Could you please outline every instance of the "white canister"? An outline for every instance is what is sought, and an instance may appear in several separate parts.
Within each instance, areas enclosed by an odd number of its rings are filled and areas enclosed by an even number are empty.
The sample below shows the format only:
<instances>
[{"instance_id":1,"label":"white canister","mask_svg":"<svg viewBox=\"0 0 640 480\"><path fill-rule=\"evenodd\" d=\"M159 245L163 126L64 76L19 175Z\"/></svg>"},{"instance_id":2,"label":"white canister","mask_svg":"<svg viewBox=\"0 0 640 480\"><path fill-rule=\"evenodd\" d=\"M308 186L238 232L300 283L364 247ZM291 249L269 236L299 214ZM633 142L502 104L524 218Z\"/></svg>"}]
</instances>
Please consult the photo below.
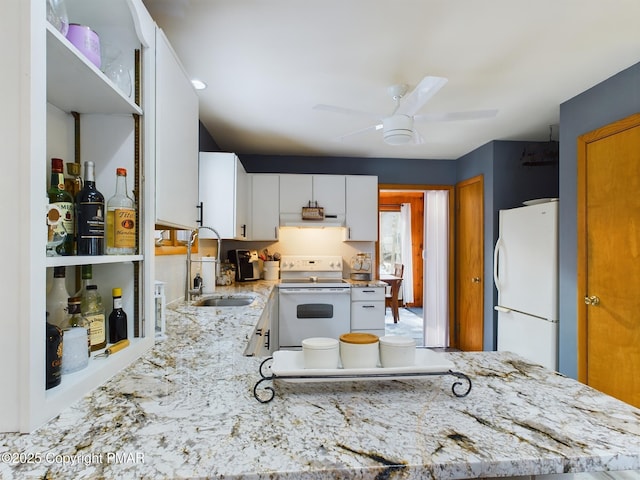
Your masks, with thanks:
<instances>
[{"instance_id":1,"label":"white canister","mask_svg":"<svg viewBox=\"0 0 640 480\"><path fill-rule=\"evenodd\" d=\"M399 336L384 336L379 339L380 359L381 366L384 368L402 367L413 366L415 363L415 355L416 343L414 339L410 337L397 335Z\"/></svg>"},{"instance_id":2,"label":"white canister","mask_svg":"<svg viewBox=\"0 0 640 480\"><path fill-rule=\"evenodd\" d=\"M370 333L351 332L340 336L340 356L343 368L347 369L356 368L377 368L379 361L379 340L378 336Z\"/></svg>"},{"instance_id":3,"label":"white canister","mask_svg":"<svg viewBox=\"0 0 640 480\"><path fill-rule=\"evenodd\" d=\"M88 333L86 328L80 327L73 327L63 332L63 346L62 365L61 370L62 374L67 374L75 372L87 367L89 355L88 348Z\"/></svg>"},{"instance_id":4,"label":"white canister","mask_svg":"<svg viewBox=\"0 0 640 480\"><path fill-rule=\"evenodd\" d=\"M202 291L203 294L210 294L215 292L216 280L216 259L213 257L202 257L201 260Z\"/></svg>"},{"instance_id":5,"label":"white canister","mask_svg":"<svg viewBox=\"0 0 640 480\"><path fill-rule=\"evenodd\" d=\"M263 275L265 280L277 280L279 277L279 261L264 261L263 270Z\"/></svg>"},{"instance_id":6,"label":"white canister","mask_svg":"<svg viewBox=\"0 0 640 480\"><path fill-rule=\"evenodd\" d=\"M302 344L304 364L304 369L337 369L339 364L339 343L336 339L325 337L313 337L302 340Z\"/></svg>"}]
</instances>

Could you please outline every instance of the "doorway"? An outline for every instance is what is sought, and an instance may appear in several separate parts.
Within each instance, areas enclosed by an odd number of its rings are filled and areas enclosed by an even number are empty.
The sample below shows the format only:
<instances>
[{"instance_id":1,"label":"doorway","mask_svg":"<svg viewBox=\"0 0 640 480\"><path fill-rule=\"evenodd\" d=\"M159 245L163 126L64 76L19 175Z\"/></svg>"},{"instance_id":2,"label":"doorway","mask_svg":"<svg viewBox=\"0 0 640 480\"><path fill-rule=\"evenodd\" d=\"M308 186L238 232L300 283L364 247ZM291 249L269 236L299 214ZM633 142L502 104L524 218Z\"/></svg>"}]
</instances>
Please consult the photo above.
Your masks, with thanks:
<instances>
[{"instance_id":1,"label":"doorway","mask_svg":"<svg viewBox=\"0 0 640 480\"><path fill-rule=\"evenodd\" d=\"M578 379L594 388L640 408L640 348L640 324L637 313L640 309L640 274L638 268L640 237L640 199L638 195L640 184L640 114L636 114L582 136L578 138L578 369Z\"/></svg>"},{"instance_id":2,"label":"doorway","mask_svg":"<svg viewBox=\"0 0 640 480\"><path fill-rule=\"evenodd\" d=\"M376 250L378 273L392 273L395 264L404 264L403 285L399 322L394 325L392 321L386 323L391 329L390 334L403 334L408 322L418 326L418 334L421 338L421 345L443 347L449 347L449 327L451 320L453 291L451 278L452 266L452 217L453 212L451 195L454 187L419 185L380 185L379 200L380 223L379 242ZM425 219L425 210L429 206L440 214L429 214ZM438 238L439 242L434 242L433 246L425 246L427 241ZM431 236L427 237L428 220L431 219ZM442 200L437 201L432 197L439 193ZM437 225L445 230L437 234ZM433 252L433 256L425 255L426 250ZM431 194L432 200L426 200ZM406 320L403 325L403 314ZM416 329L410 331L415 334Z\"/></svg>"}]
</instances>

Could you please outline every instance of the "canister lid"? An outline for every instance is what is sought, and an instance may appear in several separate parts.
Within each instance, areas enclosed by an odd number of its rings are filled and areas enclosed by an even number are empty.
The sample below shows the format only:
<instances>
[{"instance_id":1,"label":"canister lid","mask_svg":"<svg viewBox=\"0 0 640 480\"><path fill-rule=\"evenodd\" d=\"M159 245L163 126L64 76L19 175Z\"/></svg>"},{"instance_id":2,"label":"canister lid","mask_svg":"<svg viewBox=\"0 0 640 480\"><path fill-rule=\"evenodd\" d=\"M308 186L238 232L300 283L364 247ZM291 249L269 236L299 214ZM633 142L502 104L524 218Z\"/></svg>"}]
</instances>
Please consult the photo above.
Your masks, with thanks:
<instances>
[{"instance_id":1,"label":"canister lid","mask_svg":"<svg viewBox=\"0 0 640 480\"><path fill-rule=\"evenodd\" d=\"M394 347L404 347L415 346L416 344L415 340L411 337L398 335L390 335L388 336L384 336L379 339L381 345L389 346Z\"/></svg>"},{"instance_id":2,"label":"canister lid","mask_svg":"<svg viewBox=\"0 0 640 480\"><path fill-rule=\"evenodd\" d=\"M338 345L338 340L333 338L323 337L310 337L302 340L302 347L307 349L318 350L324 350L336 348Z\"/></svg>"},{"instance_id":3,"label":"canister lid","mask_svg":"<svg viewBox=\"0 0 640 480\"><path fill-rule=\"evenodd\" d=\"M378 342L379 338L378 336L373 334L367 333L352 332L340 335L340 341L345 343L356 344L370 344Z\"/></svg>"}]
</instances>

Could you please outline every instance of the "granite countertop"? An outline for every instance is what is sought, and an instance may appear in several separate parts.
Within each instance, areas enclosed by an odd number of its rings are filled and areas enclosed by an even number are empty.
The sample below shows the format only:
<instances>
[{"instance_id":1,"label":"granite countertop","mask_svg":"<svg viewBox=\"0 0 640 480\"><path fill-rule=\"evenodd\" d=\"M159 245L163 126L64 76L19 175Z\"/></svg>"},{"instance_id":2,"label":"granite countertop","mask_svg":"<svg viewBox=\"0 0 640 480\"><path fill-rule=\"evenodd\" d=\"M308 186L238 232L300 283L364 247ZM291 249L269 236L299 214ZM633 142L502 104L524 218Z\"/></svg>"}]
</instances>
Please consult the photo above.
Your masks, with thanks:
<instances>
[{"instance_id":1,"label":"granite countertop","mask_svg":"<svg viewBox=\"0 0 640 480\"><path fill-rule=\"evenodd\" d=\"M432 478L445 479L606 470L640 470L640 410L507 352L443 353L461 371L469 375L474 385L468 396L459 399L451 393L452 377L431 377L407 380L296 384L275 380L275 399L263 405L252 396L262 358L241 355L275 283L262 281L218 289L217 294L238 292L255 294L258 298L251 306L238 308L196 307L181 302L168 308L167 339L159 343L142 358L30 435L2 434L0 477L6 480L14 478L224 478L319 479L348 478Z\"/></svg>"}]
</instances>

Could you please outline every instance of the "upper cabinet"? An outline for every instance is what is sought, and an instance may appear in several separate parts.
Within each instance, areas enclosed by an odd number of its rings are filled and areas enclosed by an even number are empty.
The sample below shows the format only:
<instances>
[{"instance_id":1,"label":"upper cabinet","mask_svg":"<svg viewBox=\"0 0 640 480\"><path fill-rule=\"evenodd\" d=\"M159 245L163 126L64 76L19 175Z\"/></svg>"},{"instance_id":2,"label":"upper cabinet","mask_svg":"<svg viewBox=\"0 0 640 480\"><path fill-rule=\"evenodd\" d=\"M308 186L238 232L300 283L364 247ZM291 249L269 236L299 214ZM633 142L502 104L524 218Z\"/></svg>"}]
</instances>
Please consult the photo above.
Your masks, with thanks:
<instances>
[{"instance_id":1,"label":"upper cabinet","mask_svg":"<svg viewBox=\"0 0 640 480\"><path fill-rule=\"evenodd\" d=\"M198 192L194 186L198 184L198 118L199 114L198 97L189 79L162 30L158 28L157 32L155 73L156 83L156 135L155 148L156 168L155 173L156 199L156 224L193 230L196 226L197 216Z\"/></svg>"},{"instance_id":2,"label":"upper cabinet","mask_svg":"<svg viewBox=\"0 0 640 480\"><path fill-rule=\"evenodd\" d=\"M378 180L376 176L352 175L346 177L346 225L345 240L352 241L377 241L378 237Z\"/></svg>"},{"instance_id":3,"label":"upper cabinet","mask_svg":"<svg viewBox=\"0 0 640 480\"><path fill-rule=\"evenodd\" d=\"M153 323L153 235L154 203L152 182L146 182L153 172L154 106L152 101L155 46L155 25L140 0L65 0L69 22L88 25L98 35L102 56L92 61L47 20L46 1L4 0L3 11L21 12L0 31L0 50L4 68L2 96L5 121L2 125L4 151L16 166L15 175L2 191L2 200L17 207L4 210L3 223L15 227L15 234L2 236L0 247L8 254L4 265L10 276L1 293L6 310L2 323L5 341L0 349L0 362L16 367L3 369L0 381L11 395L0 395L0 430L29 432L57 414L136 359L154 344ZM107 201L115 192L116 168L127 168L128 194L136 201L138 230L135 255L47 256L46 194L52 156L83 165L88 159L95 163L96 185ZM93 264L93 276L108 310L110 306L111 288L122 287L124 308L129 318L129 338L132 344L106 361L91 361L83 370L63 375L59 385L47 390L45 386L45 334L47 282L56 266L66 266L68 292L75 292L78 286L75 272L83 264ZM112 71L117 65L123 77Z\"/></svg>"},{"instance_id":4,"label":"upper cabinet","mask_svg":"<svg viewBox=\"0 0 640 480\"><path fill-rule=\"evenodd\" d=\"M198 187L201 215L199 222L201 226L211 227L217 231L223 239L232 239L247 240L247 234L249 191L248 176L241 162L235 154L222 152L200 152L199 162ZM200 232L200 238L214 238L213 233L203 228Z\"/></svg>"},{"instance_id":5,"label":"upper cabinet","mask_svg":"<svg viewBox=\"0 0 640 480\"><path fill-rule=\"evenodd\" d=\"M325 215L345 216L345 177L340 175L315 175L293 174L281 174L280 179L280 214L300 214L302 207L313 205L317 202L317 206L324 208Z\"/></svg>"},{"instance_id":6,"label":"upper cabinet","mask_svg":"<svg viewBox=\"0 0 640 480\"><path fill-rule=\"evenodd\" d=\"M249 240L273 241L278 240L279 222L279 208L280 176L277 174L249 174L250 192L250 205Z\"/></svg>"}]
</instances>

